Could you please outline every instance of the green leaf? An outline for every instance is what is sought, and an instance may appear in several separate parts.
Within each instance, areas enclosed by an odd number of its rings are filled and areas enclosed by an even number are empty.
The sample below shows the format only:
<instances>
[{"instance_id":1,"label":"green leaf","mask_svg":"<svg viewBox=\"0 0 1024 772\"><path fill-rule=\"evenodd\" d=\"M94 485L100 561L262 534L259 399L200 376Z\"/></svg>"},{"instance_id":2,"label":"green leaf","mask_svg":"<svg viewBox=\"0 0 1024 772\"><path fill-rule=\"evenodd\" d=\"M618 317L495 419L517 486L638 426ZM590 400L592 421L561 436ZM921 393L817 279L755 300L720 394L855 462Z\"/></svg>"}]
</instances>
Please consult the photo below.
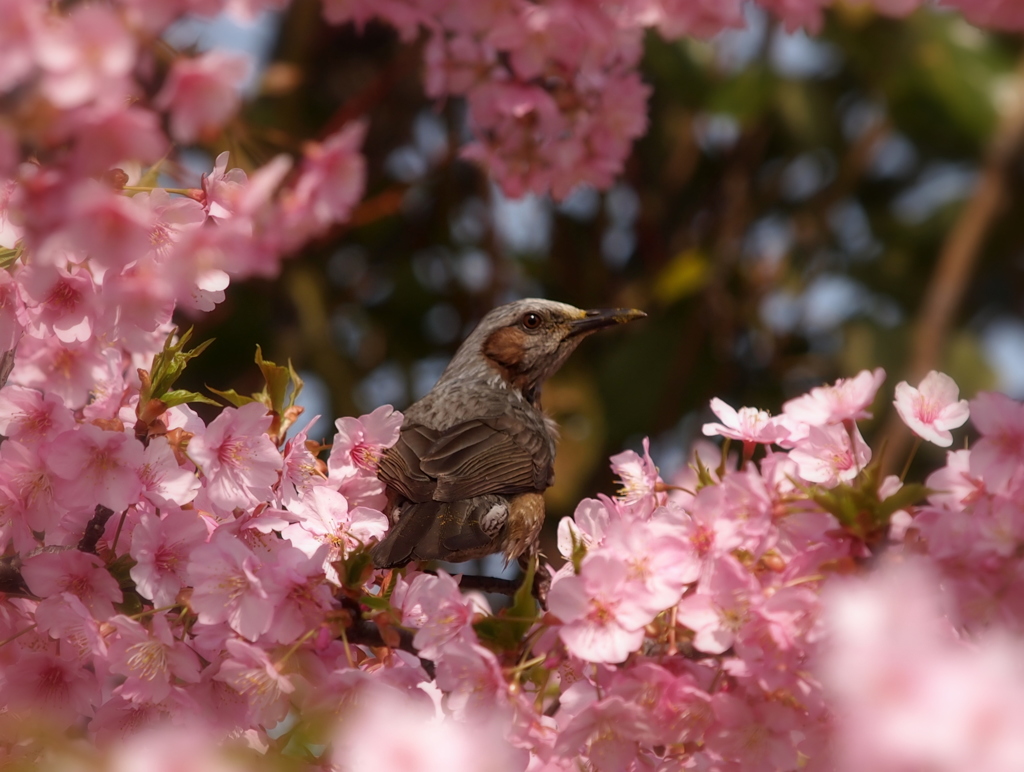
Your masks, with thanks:
<instances>
[{"instance_id":1,"label":"green leaf","mask_svg":"<svg viewBox=\"0 0 1024 772\"><path fill-rule=\"evenodd\" d=\"M695 461L691 466L697 474L697 484L696 489L699 490L704 487L716 484L708 468L704 464L700 457L695 455Z\"/></svg>"},{"instance_id":2,"label":"green leaf","mask_svg":"<svg viewBox=\"0 0 1024 772\"><path fill-rule=\"evenodd\" d=\"M587 553L587 547L584 541L577 537L575 530L570 529L569 531L572 543L571 560L575 574L579 574L582 562Z\"/></svg>"},{"instance_id":3,"label":"green leaf","mask_svg":"<svg viewBox=\"0 0 1024 772\"><path fill-rule=\"evenodd\" d=\"M163 396L162 400L168 408L187 403L200 403L220 406L219 402L196 392L181 390L174 390L166 392Z\"/></svg>"},{"instance_id":4,"label":"green leaf","mask_svg":"<svg viewBox=\"0 0 1024 772\"><path fill-rule=\"evenodd\" d=\"M909 483L902 486L898 491L881 502L877 509L878 515L887 521L894 512L916 504L932 492L929 488L924 485L915 483Z\"/></svg>"},{"instance_id":5,"label":"green leaf","mask_svg":"<svg viewBox=\"0 0 1024 772\"><path fill-rule=\"evenodd\" d=\"M361 589L367 577L374 567L369 550L361 548L354 551L347 556L336 561L331 564L336 571L343 587L350 591L359 592L362 599ZM383 608L387 608L387 598L382 598L386 604ZM372 608L372 604L366 604Z\"/></svg>"},{"instance_id":6,"label":"green leaf","mask_svg":"<svg viewBox=\"0 0 1024 772\"><path fill-rule=\"evenodd\" d=\"M176 327L167 337L162 351L156 354L148 374L148 383L144 383L140 398L140 404L144 404L151 399L162 399L184 371L189 361L198 356L212 343L213 339L207 340L189 351L183 350L193 332L192 328L182 334L176 344L171 343L177 331Z\"/></svg>"},{"instance_id":7,"label":"green leaf","mask_svg":"<svg viewBox=\"0 0 1024 772\"><path fill-rule=\"evenodd\" d=\"M247 404L258 401L256 398L238 394L234 389L224 390L224 391L216 389L207 385L206 388L213 393L225 400L230 404L236 407L241 407Z\"/></svg>"},{"instance_id":8,"label":"green leaf","mask_svg":"<svg viewBox=\"0 0 1024 772\"><path fill-rule=\"evenodd\" d=\"M391 605L389 598L380 596L364 595L359 598L359 603L373 610L382 611L389 609Z\"/></svg>"},{"instance_id":9,"label":"green leaf","mask_svg":"<svg viewBox=\"0 0 1024 772\"><path fill-rule=\"evenodd\" d=\"M474 627L480 640L499 650L506 651L515 651L519 649L525 636L537 618L537 606L532 594L532 590L537 567L537 560L535 557L528 566L523 582L513 597L513 603L511 607L501 610L497 615L485 618L475 623Z\"/></svg>"},{"instance_id":10,"label":"green leaf","mask_svg":"<svg viewBox=\"0 0 1024 772\"><path fill-rule=\"evenodd\" d=\"M289 396L288 403L289 408L294 407L297 399L304 387L304 382L295 371L290 358L288 364L289 377L292 385L292 389Z\"/></svg>"},{"instance_id":11,"label":"green leaf","mask_svg":"<svg viewBox=\"0 0 1024 772\"><path fill-rule=\"evenodd\" d=\"M24 250L20 242L13 248L0 248L0 269L9 270L16 263L23 253Z\"/></svg>"},{"instance_id":12,"label":"green leaf","mask_svg":"<svg viewBox=\"0 0 1024 772\"><path fill-rule=\"evenodd\" d=\"M277 365L273 362L263 359L261 347L257 344L255 362L263 374L266 384L265 392L268 398L269 407L279 415L283 415L285 408L285 401L290 380L290 368Z\"/></svg>"},{"instance_id":13,"label":"green leaf","mask_svg":"<svg viewBox=\"0 0 1024 772\"><path fill-rule=\"evenodd\" d=\"M203 342L188 352L183 349L193 334L191 328L181 335L177 343L172 342L177 331L176 327L166 338L163 350L155 355L149 371L140 368L138 372L141 383L140 397L136 413L142 431L160 416L167 408L187 402L209 402L208 398L183 390L171 390L174 384L186 367L189 361L203 352L214 340Z\"/></svg>"}]
</instances>

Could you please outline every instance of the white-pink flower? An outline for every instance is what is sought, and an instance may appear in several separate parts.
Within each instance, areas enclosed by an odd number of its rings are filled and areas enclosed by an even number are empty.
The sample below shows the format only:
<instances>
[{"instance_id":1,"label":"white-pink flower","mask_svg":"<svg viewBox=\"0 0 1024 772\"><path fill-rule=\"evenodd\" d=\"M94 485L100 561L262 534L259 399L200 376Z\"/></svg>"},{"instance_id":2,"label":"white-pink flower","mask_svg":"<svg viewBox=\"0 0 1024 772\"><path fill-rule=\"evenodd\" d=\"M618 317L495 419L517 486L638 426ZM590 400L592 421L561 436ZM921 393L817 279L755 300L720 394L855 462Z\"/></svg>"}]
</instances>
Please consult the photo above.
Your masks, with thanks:
<instances>
[{"instance_id":1,"label":"white-pink flower","mask_svg":"<svg viewBox=\"0 0 1024 772\"><path fill-rule=\"evenodd\" d=\"M229 639L225 646L228 656L221 664L215 679L227 683L248 701L252 719L269 727L284 718L289 708L288 697L296 688L289 677L280 672L279 666L271 660L267 652L256 646L239 640Z\"/></svg>"},{"instance_id":2,"label":"white-pink flower","mask_svg":"<svg viewBox=\"0 0 1024 772\"><path fill-rule=\"evenodd\" d=\"M854 425L852 433L839 423L822 426L810 425L808 437L789 453L790 458L796 463L800 477L809 482L816 483L828 488L834 487L840 483L852 480L871 460L871 451L861 435L858 427Z\"/></svg>"},{"instance_id":3,"label":"white-pink flower","mask_svg":"<svg viewBox=\"0 0 1024 772\"><path fill-rule=\"evenodd\" d=\"M970 403L972 422L981 434L981 439L972 447L970 457L970 473L976 477L982 478L990 489L999 488L1015 478L1024 466L1024 405L1003 394L992 392L980 392Z\"/></svg>"},{"instance_id":4,"label":"white-pink flower","mask_svg":"<svg viewBox=\"0 0 1024 772\"><path fill-rule=\"evenodd\" d=\"M492 719L490 711L476 714L468 722L459 722L439 712L425 698L413 699L420 691L416 689L401 690L374 683L359 695L359 709L350 712L340 724L331 752L332 769L357 770L402 770L406 772L506 772L525 769L527 760L515 752L505 737L504 723Z\"/></svg>"},{"instance_id":5,"label":"white-pink flower","mask_svg":"<svg viewBox=\"0 0 1024 772\"><path fill-rule=\"evenodd\" d=\"M337 432L332 443L332 450L328 460L328 467L331 481L341 481L362 471L375 475L382 452L397 441L403 419L403 415L389 405L384 405L359 418L343 417L336 420L335 424Z\"/></svg>"},{"instance_id":6,"label":"white-pink flower","mask_svg":"<svg viewBox=\"0 0 1024 772\"><path fill-rule=\"evenodd\" d=\"M250 69L250 63L245 57L220 51L210 51L191 58L180 57L175 60L163 87L154 100L155 107L170 112L170 127L172 136L180 142L191 143L209 133L218 130L236 111L240 102L240 88Z\"/></svg>"},{"instance_id":7,"label":"white-pink flower","mask_svg":"<svg viewBox=\"0 0 1024 772\"><path fill-rule=\"evenodd\" d=\"M894 406L905 424L918 436L941 447L949 447L952 443L951 430L961 426L967 421L970 411L966 400L958 400L959 388L951 377L936 371L930 371L915 389L905 381L896 384Z\"/></svg>"},{"instance_id":8,"label":"white-pink flower","mask_svg":"<svg viewBox=\"0 0 1024 772\"><path fill-rule=\"evenodd\" d=\"M57 552L43 552L27 558L22 568L22 575L31 592L43 599L66 592L78 597L97 619L104 620L114 615L113 603L121 603L123 596L117 582L106 569L101 558L73 549Z\"/></svg>"},{"instance_id":9,"label":"white-pink flower","mask_svg":"<svg viewBox=\"0 0 1024 772\"><path fill-rule=\"evenodd\" d=\"M132 532L129 554L136 562L129 572L139 592L159 607L174 604L178 593L185 584L186 568L191 552L206 542L209 532L206 524L196 511L173 507L164 512L162 518L147 512L140 513L138 522Z\"/></svg>"},{"instance_id":10,"label":"white-pink flower","mask_svg":"<svg viewBox=\"0 0 1024 772\"><path fill-rule=\"evenodd\" d=\"M403 610L403 624L417 629L413 643L422 656L436 660L442 651L454 641L463 640L476 641L472 625L476 617L489 611L481 596L462 594L456 581L442 570L437 575L421 574L415 577L402 594L394 600L395 605Z\"/></svg>"},{"instance_id":11,"label":"white-pink flower","mask_svg":"<svg viewBox=\"0 0 1024 772\"><path fill-rule=\"evenodd\" d=\"M200 487L200 482L194 472L179 466L167 439L159 436L151 439L143 454L139 471L140 481L143 487L143 496L159 507L183 506L194 499Z\"/></svg>"},{"instance_id":12,"label":"white-pink flower","mask_svg":"<svg viewBox=\"0 0 1024 772\"><path fill-rule=\"evenodd\" d=\"M601 663L617 663L625 661L629 654L638 649L644 637L644 627L653 617L638 601L644 591L642 584L630 581L629 570L625 563L607 554L595 553L587 557L579 575L568 575L557 578L553 583L548 598L549 610L562 621L563 625L558 629L559 635L569 652L583 660Z\"/></svg>"},{"instance_id":13,"label":"white-pink flower","mask_svg":"<svg viewBox=\"0 0 1024 772\"><path fill-rule=\"evenodd\" d=\"M387 529L387 519L381 512L364 507L357 507L350 509L344 496L326 485L317 485L288 508L296 522L282 529L282 536L311 557L323 545L329 545L328 563L338 560L359 544L368 544L372 538L382 538ZM331 567L327 575L334 579L334 571Z\"/></svg>"},{"instance_id":14,"label":"white-pink flower","mask_svg":"<svg viewBox=\"0 0 1024 772\"><path fill-rule=\"evenodd\" d=\"M55 20L38 35L35 55L45 74L41 85L44 95L59 108L73 108L95 99L124 100L129 89L128 76L135 63L137 43L113 9L105 5L87 4L74 7L69 16Z\"/></svg>"},{"instance_id":15,"label":"white-pink flower","mask_svg":"<svg viewBox=\"0 0 1024 772\"><path fill-rule=\"evenodd\" d=\"M23 656L13 664L4 667L0 679L4 704L8 711L32 713L49 728L64 728L79 722L83 716L91 716L95 705L101 703L101 693L96 674L83 666L77 658L43 652L32 652Z\"/></svg>"},{"instance_id":16,"label":"white-pink flower","mask_svg":"<svg viewBox=\"0 0 1024 772\"><path fill-rule=\"evenodd\" d=\"M265 432L270 426L272 419L264 405L255 401L240 408L228 407L211 423L204 434L193 437L188 446L189 455L204 474L206 492L213 503L229 512L236 507L249 507L270 498L270 487L277 482L283 463L282 456Z\"/></svg>"},{"instance_id":17,"label":"white-pink flower","mask_svg":"<svg viewBox=\"0 0 1024 772\"><path fill-rule=\"evenodd\" d=\"M701 429L705 436L720 436L751 443L772 444L785 437L789 432L778 420L765 411L743 406L738 411L720 399L714 397L709 404L712 410L723 423L705 423Z\"/></svg>"},{"instance_id":18,"label":"white-pink flower","mask_svg":"<svg viewBox=\"0 0 1024 772\"><path fill-rule=\"evenodd\" d=\"M37 446L50 440L62 432L72 429L75 424L74 417L59 397L51 393L43 393L35 389L28 389L11 383L0 390L0 434L10 439L19 441L29 446Z\"/></svg>"},{"instance_id":19,"label":"white-pink flower","mask_svg":"<svg viewBox=\"0 0 1024 772\"><path fill-rule=\"evenodd\" d=\"M99 503L119 513L139 500L142 490L138 468L143 456L143 446L138 440L122 433L105 431L91 424L83 424L73 431L64 432L55 439L45 459L52 472L61 480L61 484L55 487L56 498L68 506L91 507Z\"/></svg>"},{"instance_id":20,"label":"white-pink flower","mask_svg":"<svg viewBox=\"0 0 1024 772\"><path fill-rule=\"evenodd\" d=\"M759 590L758 584L751 574L730 554L715 559L709 571L702 578L697 592L686 597L678 605L677 620L695 632L693 644L698 650L712 654L721 654L732 646L741 627L747 620L752 599Z\"/></svg>"},{"instance_id":21,"label":"white-pink flower","mask_svg":"<svg viewBox=\"0 0 1024 772\"><path fill-rule=\"evenodd\" d=\"M275 608L287 590L263 580L260 560L238 537L219 529L211 541L194 549L187 570L187 577L194 588L189 603L198 615L199 622L205 625L227 622L231 629L253 642L270 628Z\"/></svg>"},{"instance_id":22,"label":"white-pink flower","mask_svg":"<svg viewBox=\"0 0 1024 772\"><path fill-rule=\"evenodd\" d=\"M643 441L643 456L631 450L624 451L611 457L610 462L612 470L620 479L620 490L617 498L625 504L631 505L643 502L654 494L661 478L649 452L649 439L645 437Z\"/></svg>"},{"instance_id":23,"label":"white-pink flower","mask_svg":"<svg viewBox=\"0 0 1024 772\"><path fill-rule=\"evenodd\" d=\"M190 683L199 682L201 665L198 656L184 643L175 637L164 614L158 613L151 616L149 630L134 619L119 615L109 621L116 632L110 643L109 662L111 672L125 676L127 680L117 687L117 694L136 702L159 702L167 698L176 679Z\"/></svg>"},{"instance_id":24,"label":"white-pink flower","mask_svg":"<svg viewBox=\"0 0 1024 772\"><path fill-rule=\"evenodd\" d=\"M885 371L881 368L877 368L873 371L864 370L849 379L839 379L831 386L814 387L808 394L787 401L783 406L784 413L797 421L814 426L821 426L826 424L871 417L867 409L873 401L877 390L885 378Z\"/></svg>"}]
</instances>

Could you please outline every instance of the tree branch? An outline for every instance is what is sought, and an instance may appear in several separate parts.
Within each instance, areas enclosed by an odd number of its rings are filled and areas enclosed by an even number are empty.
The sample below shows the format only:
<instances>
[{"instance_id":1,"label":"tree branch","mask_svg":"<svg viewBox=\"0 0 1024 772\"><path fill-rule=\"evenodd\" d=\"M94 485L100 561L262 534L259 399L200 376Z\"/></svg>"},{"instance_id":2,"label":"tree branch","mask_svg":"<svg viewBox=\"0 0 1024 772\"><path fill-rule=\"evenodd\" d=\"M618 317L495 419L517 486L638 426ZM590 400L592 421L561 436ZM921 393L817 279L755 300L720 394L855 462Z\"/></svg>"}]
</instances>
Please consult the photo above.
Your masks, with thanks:
<instances>
[{"instance_id":1,"label":"tree branch","mask_svg":"<svg viewBox=\"0 0 1024 772\"><path fill-rule=\"evenodd\" d=\"M914 385L930 370L941 369L943 350L956 313L975 269L987 236L1003 205L1007 190L1007 171L1019 153L1024 135L1024 57L1021 57L1013 85L1012 96L1007 99L998 124L987 148L983 165L975 187L944 243L911 334L910 362L904 375ZM883 464L887 472L897 471L910 446L911 434L891 409L878 446L888 448Z\"/></svg>"}]
</instances>

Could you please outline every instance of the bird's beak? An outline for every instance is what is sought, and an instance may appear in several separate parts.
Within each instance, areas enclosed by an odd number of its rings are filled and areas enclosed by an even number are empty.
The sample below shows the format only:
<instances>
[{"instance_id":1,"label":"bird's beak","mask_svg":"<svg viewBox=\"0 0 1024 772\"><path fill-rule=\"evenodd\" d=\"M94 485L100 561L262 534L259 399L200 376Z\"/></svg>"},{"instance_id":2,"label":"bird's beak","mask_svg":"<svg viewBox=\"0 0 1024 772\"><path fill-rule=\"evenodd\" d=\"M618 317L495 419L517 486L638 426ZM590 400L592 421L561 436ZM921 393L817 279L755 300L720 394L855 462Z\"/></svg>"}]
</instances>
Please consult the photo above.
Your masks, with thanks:
<instances>
[{"instance_id":1,"label":"bird's beak","mask_svg":"<svg viewBox=\"0 0 1024 772\"><path fill-rule=\"evenodd\" d=\"M570 322L570 330L567 337L574 337L587 334L603 328L643 318L647 316L645 312L634 309L598 309L585 311L583 316Z\"/></svg>"}]
</instances>

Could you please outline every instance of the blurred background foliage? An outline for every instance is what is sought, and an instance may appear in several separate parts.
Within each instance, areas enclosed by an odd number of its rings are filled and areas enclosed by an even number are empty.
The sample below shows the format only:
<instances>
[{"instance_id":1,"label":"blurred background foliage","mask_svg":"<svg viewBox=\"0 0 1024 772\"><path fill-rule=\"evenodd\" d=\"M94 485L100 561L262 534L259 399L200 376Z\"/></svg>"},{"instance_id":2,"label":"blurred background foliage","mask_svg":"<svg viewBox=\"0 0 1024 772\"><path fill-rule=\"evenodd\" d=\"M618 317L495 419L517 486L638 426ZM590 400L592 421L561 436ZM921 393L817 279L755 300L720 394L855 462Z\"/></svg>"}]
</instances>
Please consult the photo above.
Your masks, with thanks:
<instances>
[{"instance_id":1,"label":"blurred background foliage","mask_svg":"<svg viewBox=\"0 0 1024 772\"><path fill-rule=\"evenodd\" d=\"M334 417L365 412L384 402L403 408L429 389L469 328L492 306L521 296L542 296L584 307L631 306L647 310L648 320L589 339L544 391L544 405L563 427L555 487L549 494L550 526L582 497L613 490L606 457L651 436L653 456L667 476L679 467L707 419L710 397L778 412L783 401L815 385L879 365L890 374L866 433L877 453L884 438L899 468L906 434L888 422L894 383L940 368L955 377L965 396L993 387L1024 397L1024 167L1021 160L1021 40L978 30L954 14L922 10L904 20L886 19L849 3L833 8L819 37L790 32L751 7L748 28L707 41L647 39L643 75L652 88L649 134L638 144L619 182L610 191L578 190L567 201L508 200L472 165L458 158L468 133L460 101L434 104L422 94L420 47L403 45L385 26L329 28L313 0L298 0L285 15L263 18L264 61L245 112L216 144L188 151L200 170L221 150L232 150L232 164L251 168L360 116L368 118L368 196L351 223L295 257L278 280L234 286L215 313L182 323L217 341L188 373L194 385L257 390L256 344L274 361L292 360L307 381L306 405L321 414L320 435L330 437ZM920 458L923 470L941 457L937 450Z\"/></svg>"}]
</instances>

